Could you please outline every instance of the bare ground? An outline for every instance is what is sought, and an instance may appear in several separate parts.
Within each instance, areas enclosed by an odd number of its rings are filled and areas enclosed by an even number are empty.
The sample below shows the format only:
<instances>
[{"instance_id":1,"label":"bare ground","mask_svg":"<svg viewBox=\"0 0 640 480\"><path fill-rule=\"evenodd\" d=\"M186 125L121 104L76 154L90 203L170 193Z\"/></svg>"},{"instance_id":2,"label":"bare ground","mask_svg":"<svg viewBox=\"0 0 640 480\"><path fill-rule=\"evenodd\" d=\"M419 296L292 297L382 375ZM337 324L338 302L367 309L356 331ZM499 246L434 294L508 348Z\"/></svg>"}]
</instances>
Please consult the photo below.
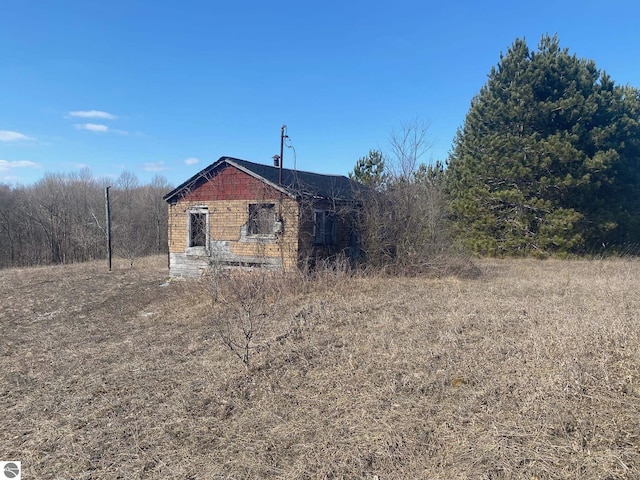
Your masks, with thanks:
<instances>
[{"instance_id":1,"label":"bare ground","mask_svg":"<svg viewBox=\"0 0 640 480\"><path fill-rule=\"evenodd\" d=\"M635 260L601 261L482 261L479 279L353 278L328 274L315 282L299 278L286 284L260 341L264 346L253 353L250 371L219 342L211 321L227 312L211 302L207 281L174 281L167 285L165 257L140 260L132 270L124 262L108 274L102 263L0 271L0 460L22 460L25 479L163 479L336 478L528 479L640 479L640 262Z\"/></svg>"}]
</instances>

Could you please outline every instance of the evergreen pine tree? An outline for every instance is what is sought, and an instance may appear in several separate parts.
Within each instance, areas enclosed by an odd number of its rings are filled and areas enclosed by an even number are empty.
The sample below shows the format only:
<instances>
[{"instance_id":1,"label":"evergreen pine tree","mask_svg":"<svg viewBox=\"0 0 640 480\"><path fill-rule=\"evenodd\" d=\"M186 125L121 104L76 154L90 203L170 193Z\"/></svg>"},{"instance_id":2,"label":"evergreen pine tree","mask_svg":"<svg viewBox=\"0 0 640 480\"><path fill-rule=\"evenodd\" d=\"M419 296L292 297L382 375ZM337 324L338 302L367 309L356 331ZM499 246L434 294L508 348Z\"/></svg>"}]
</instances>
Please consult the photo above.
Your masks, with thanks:
<instances>
[{"instance_id":1,"label":"evergreen pine tree","mask_svg":"<svg viewBox=\"0 0 640 480\"><path fill-rule=\"evenodd\" d=\"M386 180L387 174L385 170L385 160L382 153L378 150L370 150L367 156L362 157L359 159L354 167L353 171L348 174L350 178L375 189L381 188L384 184Z\"/></svg>"},{"instance_id":2,"label":"evergreen pine tree","mask_svg":"<svg viewBox=\"0 0 640 480\"><path fill-rule=\"evenodd\" d=\"M634 88L617 86L607 74L598 70L593 61L580 59L560 47L557 37L543 36L537 51L530 51L524 40L517 39L491 71L487 82L473 100L463 126L458 132L448 160L446 182L451 201L455 230L459 239L477 253L492 255L578 253L605 245L619 246L640 240L638 216L640 212L640 92Z\"/></svg>"}]
</instances>

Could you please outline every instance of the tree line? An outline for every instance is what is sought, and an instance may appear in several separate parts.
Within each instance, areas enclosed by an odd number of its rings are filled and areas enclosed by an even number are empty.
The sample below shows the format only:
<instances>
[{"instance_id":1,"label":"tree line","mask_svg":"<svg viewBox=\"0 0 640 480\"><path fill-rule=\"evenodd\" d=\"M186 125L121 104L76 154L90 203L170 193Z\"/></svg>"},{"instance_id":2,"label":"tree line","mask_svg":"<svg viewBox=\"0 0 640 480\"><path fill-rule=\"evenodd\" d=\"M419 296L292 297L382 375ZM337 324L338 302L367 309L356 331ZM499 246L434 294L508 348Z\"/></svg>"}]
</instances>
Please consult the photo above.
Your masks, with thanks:
<instances>
[{"instance_id":1,"label":"tree line","mask_svg":"<svg viewBox=\"0 0 640 480\"><path fill-rule=\"evenodd\" d=\"M78 172L66 173L48 173L37 183L27 186L12 186L0 183L0 268L71 263L107 258L105 188L110 185L112 240L114 254L128 258L132 262L139 256L167 252L167 208L162 196L172 188L164 177L157 176L148 184L141 184L133 172L124 171L116 180L95 179L89 170L84 169Z\"/></svg>"},{"instance_id":2,"label":"tree line","mask_svg":"<svg viewBox=\"0 0 640 480\"><path fill-rule=\"evenodd\" d=\"M381 192L385 207L365 228L365 245L372 252L385 246L391 263L410 252L426 261L435 238L448 238L451 247L481 255L502 256L506 255L561 256L608 252L637 252L640 241L640 89L627 85L618 85L605 71L598 69L593 61L579 58L560 46L557 36L544 35L536 50L529 48L524 40L518 38L490 71L487 82L473 99L463 124L458 131L447 160L427 167L416 160L417 144L410 128L402 130L409 147L399 152L397 138L392 135L390 155L374 150L357 162L351 176ZM393 164L411 167L393 171L388 168L388 158ZM434 198L441 213L433 215Z\"/></svg>"},{"instance_id":3,"label":"tree line","mask_svg":"<svg viewBox=\"0 0 640 480\"><path fill-rule=\"evenodd\" d=\"M544 35L535 51L518 38L489 72L488 79L474 98L445 161L428 164L424 157L429 147L426 123L418 120L404 124L400 130L391 134L389 152L374 150L357 161L350 176L369 187L361 203L362 249L369 265L416 270L426 268L444 253L462 248L480 255L575 255L603 250L617 252L640 245L640 89L618 84L591 60L582 59L561 48L557 36ZM68 263L104 258L106 254L104 194L106 179L95 180L88 170L67 174L48 174L33 186L0 185L0 267ZM133 173L125 172L112 184L113 240L115 254L134 260L137 256L167 252L167 208L161 197L172 188L163 177L156 177L149 185L141 185Z\"/></svg>"}]
</instances>

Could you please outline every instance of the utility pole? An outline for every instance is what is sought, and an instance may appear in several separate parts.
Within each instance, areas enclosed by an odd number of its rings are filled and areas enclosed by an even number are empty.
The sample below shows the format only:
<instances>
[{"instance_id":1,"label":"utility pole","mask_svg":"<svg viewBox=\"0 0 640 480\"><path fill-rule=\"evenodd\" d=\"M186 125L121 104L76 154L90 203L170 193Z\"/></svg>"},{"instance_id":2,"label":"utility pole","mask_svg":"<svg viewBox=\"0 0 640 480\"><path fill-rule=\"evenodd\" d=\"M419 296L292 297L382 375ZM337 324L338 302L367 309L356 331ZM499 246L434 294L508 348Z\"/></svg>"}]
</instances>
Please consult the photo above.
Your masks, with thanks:
<instances>
[{"instance_id":1,"label":"utility pole","mask_svg":"<svg viewBox=\"0 0 640 480\"><path fill-rule=\"evenodd\" d=\"M106 217L106 230L107 238L108 260L108 271L112 271L112 252L111 229L111 220L110 201L109 192L110 186L107 186L105 190Z\"/></svg>"},{"instance_id":2,"label":"utility pole","mask_svg":"<svg viewBox=\"0 0 640 480\"><path fill-rule=\"evenodd\" d=\"M284 143L284 139L289 137L285 134L286 129L286 125L282 125L281 130L280 149L279 170L279 185L282 185L282 175L283 163Z\"/></svg>"},{"instance_id":3,"label":"utility pole","mask_svg":"<svg viewBox=\"0 0 640 480\"><path fill-rule=\"evenodd\" d=\"M281 128L280 145L280 155L274 155L273 158L274 162L274 166L279 169L278 174L278 185L282 186L283 181L282 177L283 167L284 141L288 137L285 132L287 127L283 124ZM283 222L283 217L282 212L283 194L281 190L280 195L278 214L278 221Z\"/></svg>"}]
</instances>

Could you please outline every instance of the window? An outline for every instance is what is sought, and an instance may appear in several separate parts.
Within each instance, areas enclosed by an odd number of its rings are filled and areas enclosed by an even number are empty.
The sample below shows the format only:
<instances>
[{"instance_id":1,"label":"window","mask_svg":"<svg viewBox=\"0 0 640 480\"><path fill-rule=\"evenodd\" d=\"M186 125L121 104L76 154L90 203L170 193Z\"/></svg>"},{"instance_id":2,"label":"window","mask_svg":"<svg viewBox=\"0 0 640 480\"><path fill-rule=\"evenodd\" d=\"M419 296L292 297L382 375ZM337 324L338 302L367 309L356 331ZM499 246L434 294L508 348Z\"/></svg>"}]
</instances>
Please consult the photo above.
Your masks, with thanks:
<instances>
[{"instance_id":1,"label":"window","mask_svg":"<svg viewBox=\"0 0 640 480\"><path fill-rule=\"evenodd\" d=\"M322 210L314 210L314 245L336 245L336 230L337 224L335 214Z\"/></svg>"},{"instance_id":2,"label":"window","mask_svg":"<svg viewBox=\"0 0 640 480\"><path fill-rule=\"evenodd\" d=\"M208 209L200 209L188 211L188 247L207 247L208 219Z\"/></svg>"},{"instance_id":3,"label":"window","mask_svg":"<svg viewBox=\"0 0 640 480\"><path fill-rule=\"evenodd\" d=\"M247 231L248 235L273 235L274 233L276 217L275 210L275 204L249 204L249 218Z\"/></svg>"}]
</instances>

